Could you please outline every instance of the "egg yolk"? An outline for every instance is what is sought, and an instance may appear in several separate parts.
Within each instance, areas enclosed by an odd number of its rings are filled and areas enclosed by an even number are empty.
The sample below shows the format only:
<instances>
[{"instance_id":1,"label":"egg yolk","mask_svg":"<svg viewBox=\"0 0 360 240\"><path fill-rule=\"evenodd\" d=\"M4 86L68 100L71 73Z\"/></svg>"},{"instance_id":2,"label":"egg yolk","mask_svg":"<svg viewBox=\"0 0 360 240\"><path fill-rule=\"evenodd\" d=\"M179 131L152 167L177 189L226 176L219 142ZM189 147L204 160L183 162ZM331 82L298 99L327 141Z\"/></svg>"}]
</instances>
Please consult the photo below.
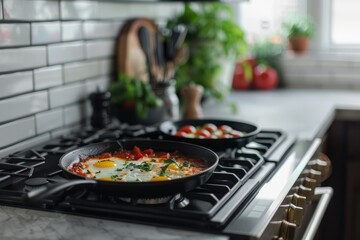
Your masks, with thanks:
<instances>
[{"instance_id":1,"label":"egg yolk","mask_svg":"<svg viewBox=\"0 0 360 240\"><path fill-rule=\"evenodd\" d=\"M177 171L179 170L179 168L176 164L172 163L167 167L167 169Z\"/></svg>"},{"instance_id":2,"label":"egg yolk","mask_svg":"<svg viewBox=\"0 0 360 240\"><path fill-rule=\"evenodd\" d=\"M116 164L114 161L110 160L101 160L97 162L93 165L93 166L97 168L113 168L117 165Z\"/></svg>"},{"instance_id":3,"label":"egg yolk","mask_svg":"<svg viewBox=\"0 0 360 240\"><path fill-rule=\"evenodd\" d=\"M108 177L102 177L104 178L99 178L99 180L108 181L114 181L112 178Z\"/></svg>"},{"instance_id":4,"label":"egg yolk","mask_svg":"<svg viewBox=\"0 0 360 240\"><path fill-rule=\"evenodd\" d=\"M170 180L171 179L165 176L157 176L155 177L154 177L150 180L151 182L164 181Z\"/></svg>"}]
</instances>

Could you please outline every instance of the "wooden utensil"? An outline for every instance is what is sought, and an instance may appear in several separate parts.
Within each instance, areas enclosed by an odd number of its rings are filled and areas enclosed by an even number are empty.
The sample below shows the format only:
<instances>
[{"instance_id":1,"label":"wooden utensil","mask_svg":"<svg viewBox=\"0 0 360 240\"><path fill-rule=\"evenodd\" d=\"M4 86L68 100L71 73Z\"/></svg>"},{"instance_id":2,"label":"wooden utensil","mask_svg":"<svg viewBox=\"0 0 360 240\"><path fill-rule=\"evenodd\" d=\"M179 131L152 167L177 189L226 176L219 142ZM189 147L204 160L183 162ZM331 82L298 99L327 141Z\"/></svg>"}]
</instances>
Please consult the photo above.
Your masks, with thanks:
<instances>
[{"instance_id":1,"label":"wooden utensil","mask_svg":"<svg viewBox=\"0 0 360 240\"><path fill-rule=\"evenodd\" d=\"M151 72L154 76L158 70L155 64L153 64L155 61L154 51L155 45L155 34L158 30L158 26L153 20L145 18L138 18L127 21L124 25L118 38L117 45L117 71L125 74L142 80L145 82L150 82L150 79L148 70L146 57L140 43L139 38L138 32L141 27L146 27L149 33L149 37L150 59L152 63L150 67L151 68Z\"/></svg>"}]
</instances>

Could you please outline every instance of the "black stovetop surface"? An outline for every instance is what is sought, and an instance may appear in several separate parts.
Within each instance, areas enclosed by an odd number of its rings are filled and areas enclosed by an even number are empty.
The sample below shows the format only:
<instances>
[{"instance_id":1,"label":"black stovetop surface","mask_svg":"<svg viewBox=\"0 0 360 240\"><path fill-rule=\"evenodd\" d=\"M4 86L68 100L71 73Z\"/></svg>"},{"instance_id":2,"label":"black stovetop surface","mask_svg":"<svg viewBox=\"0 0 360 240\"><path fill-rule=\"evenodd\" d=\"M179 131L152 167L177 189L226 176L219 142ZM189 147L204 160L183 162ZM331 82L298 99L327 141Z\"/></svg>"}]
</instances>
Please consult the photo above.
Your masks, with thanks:
<instances>
[{"instance_id":1,"label":"black stovetop surface","mask_svg":"<svg viewBox=\"0 0 360 240\"><path fill-rule=\"evenodd\" d=\"M4 158L0 159L0 204L51 211L98 217L108 217L121 220L136 222L157 223L169 225L183 225L207 227L219 227L224 226L235 212L241 211L242 207L246 205L262 183L270 176L276 167L276 163L269 161L273 153L286 140L286 135L280 131L261 131L254 140L244 147L237 149L226 149L217 152L220 158L219 164L209 180L201 186L190 192L165 199L125 199L115 196L101 194L94 192L91 188L75 187L54 195L37 204L29 204L22 200L23 194L37 187L47 184L54 184L58 182L67 181L58 165L59 158L67 152L87 144L127 138L140 138L161 139L162 137L155 127L132 126L121 124L98 130L89 128L58 138L54 139L49 142L30 149L23 150ZM165 203L157 204L148 204L161 201Z\"/></svg>"}]
</instances>

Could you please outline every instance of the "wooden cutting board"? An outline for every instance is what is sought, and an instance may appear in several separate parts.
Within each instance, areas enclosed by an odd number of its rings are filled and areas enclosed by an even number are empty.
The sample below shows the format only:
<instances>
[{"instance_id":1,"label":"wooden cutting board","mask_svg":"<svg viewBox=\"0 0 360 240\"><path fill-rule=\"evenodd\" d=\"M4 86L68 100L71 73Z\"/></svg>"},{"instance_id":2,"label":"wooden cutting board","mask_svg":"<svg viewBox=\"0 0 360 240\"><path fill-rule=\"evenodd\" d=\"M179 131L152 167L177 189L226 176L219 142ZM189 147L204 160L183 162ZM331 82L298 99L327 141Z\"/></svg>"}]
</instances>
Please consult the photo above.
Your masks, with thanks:
<instances>
[{"instance_id":1,"label":"wooden cutting board","mask_svg":"<svg viewBox=\"0 0 360 240\"><path fill-rule=\"evenodd\" d=\"M149 78L146 61L146 58L142 48L141 47L138 36L138 32L139 28L143 26L147 28L150 34L150 41L151 55L152 63L151 70L153 74L157 72L155 61L155 35L158 30L158 26L153 20L145 18L139 18L130 20L124 24L117 41L117 69L118 73L122 72L128 75L142 80L149 83Z\"/></svg>"}]
</instances>

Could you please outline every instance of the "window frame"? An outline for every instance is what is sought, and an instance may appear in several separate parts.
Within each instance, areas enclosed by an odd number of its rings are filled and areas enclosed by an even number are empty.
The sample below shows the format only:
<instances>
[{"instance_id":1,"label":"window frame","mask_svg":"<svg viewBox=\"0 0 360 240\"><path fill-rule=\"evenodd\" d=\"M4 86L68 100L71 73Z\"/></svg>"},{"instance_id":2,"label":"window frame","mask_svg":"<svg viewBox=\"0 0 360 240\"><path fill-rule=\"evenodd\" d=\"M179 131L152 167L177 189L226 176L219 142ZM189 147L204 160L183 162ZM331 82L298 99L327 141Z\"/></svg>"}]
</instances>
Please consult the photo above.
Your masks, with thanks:
<instances>
[{"instance_id":1,"label":"window frame","mask_svg":"<svg viewBox=\"0 0 360 240\"><path fill-rule=\"evenodd\" d=\"M316 28L317 30L314 37L312 41L311 50L316 53L328 53L343 54L360 55L360 44L337 44L333 43L331 37L332 15L332 0L318 0L316 1L310 0L304 2L306 11L309 16L313 18L316 24Z\"/></svg>"}]
</instances>

